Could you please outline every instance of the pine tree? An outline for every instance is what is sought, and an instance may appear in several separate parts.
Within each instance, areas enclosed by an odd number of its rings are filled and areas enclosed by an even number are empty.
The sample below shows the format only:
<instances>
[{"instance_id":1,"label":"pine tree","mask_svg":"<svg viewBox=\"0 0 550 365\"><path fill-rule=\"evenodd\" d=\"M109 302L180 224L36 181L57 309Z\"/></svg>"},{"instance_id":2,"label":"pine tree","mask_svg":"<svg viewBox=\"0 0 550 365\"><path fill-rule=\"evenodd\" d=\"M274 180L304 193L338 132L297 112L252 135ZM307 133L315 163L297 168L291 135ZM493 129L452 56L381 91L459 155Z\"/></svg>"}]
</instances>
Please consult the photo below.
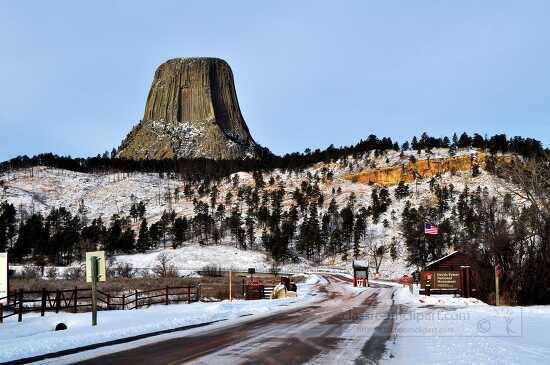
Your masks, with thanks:
<instances>
[{"instance_id":1,"label":"pine tree","mask_svg":"<svg viewBox=\"0 0 550 365\"><path fill-rule=\"evenodd\" d=\"M320 251L319 241L320 243L320 232L317 209L317 205L313 202L309 207L308 216L303 218L304 220L301 226L299 235L297 248L301 253L305 254L306 258L310 259L314 258L318 261L319 257L314 257L314 254Z\"/></svg>"},{"instance_id":2,"label":"pine tree","mask_svg":"<svg viewBox=\"0 0 550 365\"><path fill-rule=\"evenodd\" d=\"M115 214L111 219L111 223L107 233L106 250L109 254L113 254L121 249L120 245L120 241L122 234L122 225L121 220L119 216Z\"/></svg>"},{"instance_id":3,"label":"pine tree","mask_svg":"<svg viewBox=\"0 0 550 365\"><path fill-rule=\"evenodd\" d=\"M456 133L457 132L453 133L452 139L452 143L451 147L455 147L455 149L458 145L458 138Z\"/></svg>"},{"instance_id":4,"label":"pine tree","mask_svg":"<svg viewBox=\"0 0 550 365\"><path fill-rule=\"evenodd\" d=\"M361 241L364 237L366 229L366 221L364 215L360 214L356 217L354 228L353 241L354 241L353 250L353 254L354 258L355 258L359 257L360 253L360 243Z\"/></svg>"},{"instance_id":5,"label":"pine tree","mask_svg":"<svg viewBox=\"0 0 550 365\"><path fill-rule=\"evenodd\" d=\"M131 205L130 211L130 215L133 219L134 222L136 222L139 215L138 212L136 204L135 203Z\"/></svg>"},{"instance_id":6,"label":"pine tree","mask_svg":"<svg viewBox=\"0 0 550 365\"><path fill-rule=\"evenodd\" d=\"M146 207L143 201L140 201L137 206L137 211L139 218L144 219L145 217L146 211Z\"/></svg>"},{"instance_id":7,"label":"pine tree","mask_svg":"<svg viewBox=\"0 0 550 365\"><path fill-rule=\"evenodd\" d=\"M120 238L119 245L121 252L129 254L134 252L136 247L135 246L135 233L129 226L122 234Z\"/></svg>"},{"instance_id":8,"label":"pine tree","mask_svg":"<svg viewBox=\"0 0 550 365\"><path fill-rule=\"evenodd\" d=\"M13 204L9 204L6 202L2 202L0 205L0 252L4 252L10 247L12 247L14 238L16 233L16 210Z\"/></svg>"},{"instance_id":9,"label":"pine tree","mask_svg":"<svg viewBox=\"0 0 550 365\"><path fill-rule=\"evenodd\" d=\"M160 223L156 222L152 224L151 225L149 229L149 233L151 245L152 248L155 248L159 246L161 241L161 232Z\"/></svg>"},{"instance_id":10,"label":"pine tree","mask_svg":"<svg viewBox=\"0 0 550 365\"><path fill-rule=\"evenodd\" d=\"M248 243L248 247L253 248L255 245L255 223L254 219L251 215L247 215L246 220L245 218L246 231L246 235Z\"/></svg>"},{"instance_id":11,"label":"pine tree","mask_svg":"<svg viewBox=\"0 0 550 365\"><path fill-rule=\"evenodd\" d=\"M177 247L182 245L186 238L187 224L188 226L187 219L184 217L179 217L174 220L174 222L172 228L172 233L174 237L173 242L173 248L177 248Z\"/></svg>"},{"instance_id":12,"label":"pine tree","mask_svg":"<svg viewBox=\"0 0 550 365\"><path fill-rule=\"evenodd\" d=\"M394 195L398 201L409 196L409 187L405 182L401 180L396 188L394 192Z\"/></svg>"},{"instance_id":13,"label":"pine tree","mask_svg":"<svg viewBox=\"0 0 550 365\"><path fill-rule=\"evenodd\" d=\"M242 217L240 212L237 208L233 208L231 212L230 221L230 227L231 233L237 245L236 246L242 245L242 241L243 241L241 230L242 230Z\"/></svg>"},{"instance_id":14,"label":"pine tree","mask_svg":"<svg viewBox=\"0 0 550 365\"><path fill-rule=\"evenodd\" d=\"M148 227L146 219L142 219L141 226L140 224L139 236L137 242L136 248L138 252L143 253L145 253L149 248L150 250L151 242Z\"/></svg>"},{"instance_id":15,"label":"pine tree","mask_svg":"<svg viewBox=\"0 0 550 365\"><path fill-rule=\"evenodd\" d=\"M17 239L12 247L8 251L12 261L22 263L24 258L32 253L36 254L35 258L37 263L44 263L47 252L47 233L44 228L43 217L39 214L34 214L27 220L20 223L17 236Z\"/></svg>"},{"instance_id":16,"label":"pine tree","mask_svg":"<svg viewBox=\"0 0 550 365\"><path fill-rule=\"evenodd\" d=\"M465 132L463 133L462 133L458 141L457 146L459 148L467 148L471 146L472 142L471 138L470 138L466 132Z\"/></svg>"},{"instance_id":17,"label":"pine tree","mask_svg":"<svg viewBox=\"0 0 550 365\"><path fill-rule=\"evenodd\" d=\"M214 185L211 190L210 193L210 206L213 212L214 208L215 209L217 202L218 195L219 191L216 185Z\"/></svg>"},{"instance_id":18,"label":"pine tree","mask_svg":"<svg viewBox=\"0 0 550 365\"><path fill-rule=\"evenodd\" d=\"M412 150L420 150L419 144L418 140L416 136L413 136L413 138L411 142L411 146Z\"/></svg>"},{"instance_id":19,"label":"pine tree","mask_svg":"<svg viewBox=\"0 0 550 365\"><path fill-rule=\"evenodd\" d=\"M353 237L354 216L353 211L349 204L341 210L340 215L341 220L342 224L342 237L343 241L347 244L346 250L350 248Z\"/></svg>"}]
</instances>

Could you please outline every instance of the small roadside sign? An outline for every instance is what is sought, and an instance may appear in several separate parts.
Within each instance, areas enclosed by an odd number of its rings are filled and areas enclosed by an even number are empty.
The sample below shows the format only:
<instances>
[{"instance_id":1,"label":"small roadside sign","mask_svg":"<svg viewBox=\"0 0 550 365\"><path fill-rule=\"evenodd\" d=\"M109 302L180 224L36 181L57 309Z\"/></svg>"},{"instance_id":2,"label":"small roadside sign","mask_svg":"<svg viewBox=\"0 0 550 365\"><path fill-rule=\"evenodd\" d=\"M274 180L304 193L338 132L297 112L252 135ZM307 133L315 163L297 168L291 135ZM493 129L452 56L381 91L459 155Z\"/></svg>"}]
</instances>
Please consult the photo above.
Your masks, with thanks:
<instances>
[{"instance_id":1,"label":"small roadside sign","mask_svg":"<svg viewBox=\"0 0 550 365\"><path fill-rule=\"evenodd\" d=\"M498 306L500 305L500 287L499 289L500 284L499 281L502 276L503 272L502 268L500 264L495 265L495 305Z\"/></svg>"},{"instance_id":2,"label":"small roadside sign","mask_svg":"<svg viewBox=\"0 0 550 365\"><path fill-rule=\"evenodd\" d=\"M86 282L92 282L92 258L95 257L97 258L97 281L102 282L106 281L106 272L105 255L105 251L96 251L92 252L86 252Z\"/></svg>"},{"instance_id":3,"label":"small roadside sign","mask_svg":"<svg viewBox=\"0 0 550 365\"><path fill-rule=\"evenodd\" d=\"M419 283L420 281L420 272L418 271L416 271L412 273L413 282L415 283Z\"/></svg>"},{"instance_id":4,"label":"small roadside sign","mask_svg":"<svg viewBox=\"0 0 550 365\"><path fill-rule=\"evenodd\" d=\"M497 264L495 268L496 273L499 278L502 278L503 274L503 270L501 265L499 264Z\"/></svg>"},{"instance_id":5,"label":"small roadside sign","mask_svg":"<svg viewBox=\"0 0 550 365\"><path fill-rule=\"evenodd\" d=\"M427 285L431 286L432 284L433 274L431 273L426 273L425 278L426 282L426 286Z\"/></svg>"},{"instance_id":6,"label":"small roadside sign","mask_svg":"<svg viewBox=\"0 0 550 365\"><path fill-rule=\"evenodd\" d=\"M104 282L106 280L105 257L105 251L95 251L93 252L86 252L86 276L87 282L90 282L92 287L92 326L97 326L97 282L100 281Z\"/></svg>"},{"instance_id":7,"label":"small roadside sign","mask_svg":"<svg viewBox=\"0 0 550 365\"><path fill-rule=\"evenodd\" d=\"M7 253L0 253L0 298L2 298L7 297L8 293L8 260ZM0 304L8 304L7 302L7 298L3 299L0 299Z\"/></svg>"}]
</instances>

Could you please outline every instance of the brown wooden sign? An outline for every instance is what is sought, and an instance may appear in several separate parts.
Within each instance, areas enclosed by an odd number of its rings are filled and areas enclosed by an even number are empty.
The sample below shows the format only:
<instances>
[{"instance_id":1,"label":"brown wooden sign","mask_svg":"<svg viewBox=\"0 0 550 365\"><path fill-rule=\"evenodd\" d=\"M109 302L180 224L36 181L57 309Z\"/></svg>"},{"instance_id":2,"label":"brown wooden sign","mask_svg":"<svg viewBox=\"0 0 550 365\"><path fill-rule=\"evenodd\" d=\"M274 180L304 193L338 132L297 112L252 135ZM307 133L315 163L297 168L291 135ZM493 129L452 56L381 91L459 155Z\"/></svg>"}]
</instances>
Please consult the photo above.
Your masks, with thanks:
<instances>
[{"instance_id":1,"label":"brown wooden sign","mask_svg":"<svg viewBox=\"0 0 550 365\"><path fill-rule=\"evenodd\" d=\"M421 287L424 288L426 284L426 274L430 273L432 274L431 287L433 289L462 289L461 280L461 275L460 271L423 271L421 274Z\"/></svg>"},{"instance_id":2,"label":"brown wooden sign","mask_svg":"<svg viewBox=\"0 0 550 365\"><path fill-rule=\"evenodd\" d=\"M460 271L434 271L434 284L432 287L435 289L457 289L461 288Z\"/></svg>"}]
</instances>

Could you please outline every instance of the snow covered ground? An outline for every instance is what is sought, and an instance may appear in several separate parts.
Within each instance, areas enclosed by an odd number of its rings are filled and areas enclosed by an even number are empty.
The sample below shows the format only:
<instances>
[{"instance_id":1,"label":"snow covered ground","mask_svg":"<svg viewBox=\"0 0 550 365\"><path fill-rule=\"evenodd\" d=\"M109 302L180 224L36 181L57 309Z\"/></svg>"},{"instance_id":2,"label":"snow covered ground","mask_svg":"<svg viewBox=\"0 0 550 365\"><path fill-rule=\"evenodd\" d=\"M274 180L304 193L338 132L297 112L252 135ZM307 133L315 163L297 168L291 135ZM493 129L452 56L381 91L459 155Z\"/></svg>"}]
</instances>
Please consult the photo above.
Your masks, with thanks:
<instances>
[{"instance_id":1,"label":"snow covered ground","mask_svg":"<svg viewBox=\"0 0 550 365\"><path fill-rule=\"evenodd\" d=\"M550 306L516 307L494 307L474 299L467 299L436 295L428 297L411 294L408 288L398 287L393 300L398 306L391 338L387 351L381 363L386 364L497 364L550 364L550 342L547 335L547 330L550 326Z\"/></svg>"},{"instance_id":2,"label":"snow covered ground","mask_svg":"<svg viewBox=\"0 0 550 365\"><path fill-rule=\"evenodd\" d=\"M254 268L259 273L271 273L272 263L264 252L256 250L243 250L227 244L211 246L202 246L198 244L187 245L174 249L170 248L164 249L160 248L141 254L116 255L108 263L108 269L121 264L130 264L134 270L134 275L139 276L145 272L151 273L153 268L158 264L158 257L162 254L167 256L170 264L175 266L180 277L194 277L207 266L213 266L225 271L230 270L237 272L247 272L249 268ZM342 268L336 267L317 266L305 261L295 263L286 263L278 266L279 272L293 274L323 272L336 272L341 273L343 269L351 270L351 266ZM21 274L26 268L21 265L9 265L11 269ZM69 267L56 267L58 277L62 278ZM72 266L83 265L75 262ZM47 279L46 270L43 277Z\"/></svg>"},{"instance_id":3,"label":"snow covered ground","mask_svg":"<svg viewBox=\"0 0 550 365\"><path fill-rule=\"evenodd\" d=\"M11 317L4 323L0 325L0 363L83 346L153 332L214 321L237 319L244 316L268 314L299 306L320 297L310 289L324 278L312 274L304 284L298 284L298 297L293 299L248 301L240 300L205 303L179 304L166 306L160 305L138 310L123 310L98 312L98 326L91 327L91 313L47 313L43 319L38 314L26 316L23 322L18 323L15 317ZM64 331L53 332L55 327L60 321L69 327Z\"/></svg>"},{"instance_id":4,"label":"snow covered ground","mask_svg":"<svg viewBox=\"0 0 550 365\"><path fill-rule=\"evenodd\" d=\"M227 245L207 246L192 245L174 249L169 249L165 250L159 249L143 254L119 255L116 258L117 262L122 263L129 263L135 268L152 268L157 260L158 255L164 252L171 258L171 263L181 270L201 270L207 265L212 265L227 269L231 269L245 271L250 267L267 270L270 266L265 253L253 250L243 250Z\"/></svg>"}]
</instances>

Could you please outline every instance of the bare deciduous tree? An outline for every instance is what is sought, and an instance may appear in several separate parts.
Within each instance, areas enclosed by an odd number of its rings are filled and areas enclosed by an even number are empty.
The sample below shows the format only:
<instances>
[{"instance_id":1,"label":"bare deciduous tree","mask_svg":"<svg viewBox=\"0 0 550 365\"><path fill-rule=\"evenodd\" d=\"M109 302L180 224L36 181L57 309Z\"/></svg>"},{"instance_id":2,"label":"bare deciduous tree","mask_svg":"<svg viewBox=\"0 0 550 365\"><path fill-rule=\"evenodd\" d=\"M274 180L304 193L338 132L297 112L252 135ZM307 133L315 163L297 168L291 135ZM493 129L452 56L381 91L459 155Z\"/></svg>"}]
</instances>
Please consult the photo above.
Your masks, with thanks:
<instances>
[{"instance_id":1,"label":"bare deciduous tree","mask_svg":"<svg viewBox=\"0 0 550 365\"><path fill-rule=\"evenodd\" d=\"M170 277L177 277L177 270L175 266L172 262L173 260L173 256L165 252L161 252L156 259L156 264L153 268L153 272L159 277L163 278Z\"/></svg>"}]
</instances>

